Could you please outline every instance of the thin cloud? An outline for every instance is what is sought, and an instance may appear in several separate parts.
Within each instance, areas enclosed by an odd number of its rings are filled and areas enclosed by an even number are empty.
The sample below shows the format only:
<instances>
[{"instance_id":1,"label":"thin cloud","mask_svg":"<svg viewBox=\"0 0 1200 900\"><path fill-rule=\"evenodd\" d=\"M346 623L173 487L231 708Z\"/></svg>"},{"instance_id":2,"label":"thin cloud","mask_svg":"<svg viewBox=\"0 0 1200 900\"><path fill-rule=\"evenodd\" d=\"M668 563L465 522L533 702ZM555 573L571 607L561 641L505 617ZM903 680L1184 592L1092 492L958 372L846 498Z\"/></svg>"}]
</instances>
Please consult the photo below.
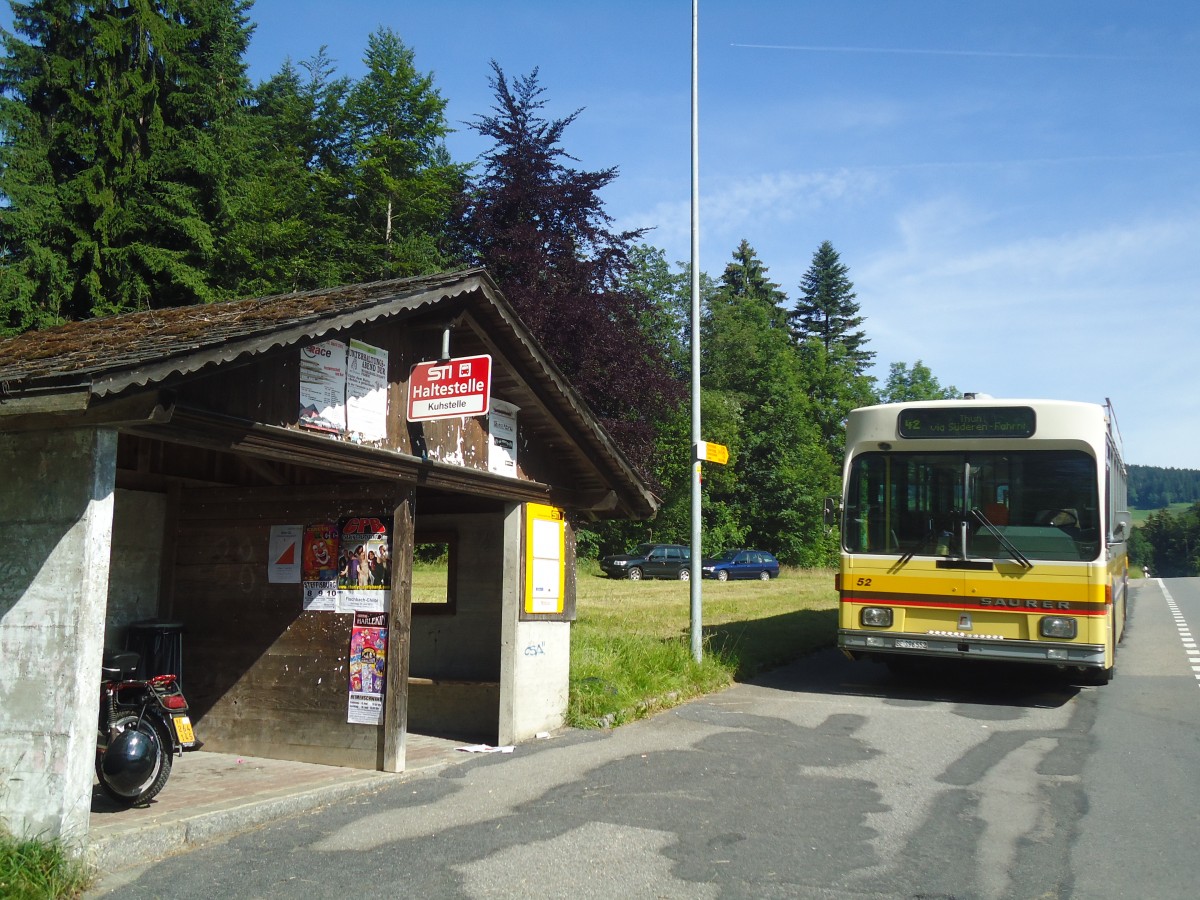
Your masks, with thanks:
<instances>
[{"instance_id":1,"label":"thin cloud","mask_svg":"<svg viewBox=\"0 0 1200 900\"><path fill-rule=\"evenodd\" d=\"M991 58L1066 60L1120 61L1144 60L1143 57L1089 54L1062 54L1027 52L965 50L945 50L914 48L899 48L765 44L731 43L732 47L747 49L779 50L830 53L907 55Z\"/></svg>"},{"instance_id":2,"label":"thin cloud","mask_svg":"<svg viewBox=\"0 0 1200 900\"><path fill-rule=\"evenodd\" d=\"M876 173L839 169L804 173L785 171L738 178L719 178L702 183L700 216L706 245L728 246L730 252L743 236L753 245L758 246L753 233L815 215L822 210L841 204L857 204L879 192L882 181ZM666 248L670 257L677 258L690 239L690 200L656 204L648 209L621 216L619 226L624 227L643 227L649 222L655 229L650 241Z\"/></svg>"}]
</instances>

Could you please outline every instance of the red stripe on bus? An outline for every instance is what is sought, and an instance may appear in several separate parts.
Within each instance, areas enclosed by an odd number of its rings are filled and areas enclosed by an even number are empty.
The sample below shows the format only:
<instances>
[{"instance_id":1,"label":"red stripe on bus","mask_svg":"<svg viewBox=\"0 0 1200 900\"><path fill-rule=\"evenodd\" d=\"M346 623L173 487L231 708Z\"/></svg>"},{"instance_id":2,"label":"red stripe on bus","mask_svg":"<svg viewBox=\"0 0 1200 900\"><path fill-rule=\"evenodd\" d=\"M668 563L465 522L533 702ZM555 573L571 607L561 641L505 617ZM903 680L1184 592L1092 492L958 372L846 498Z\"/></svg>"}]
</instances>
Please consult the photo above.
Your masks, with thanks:
<instances>
[{"instance_id":1,"label":"red stripe on bus","mask_svg":"<svg viewBox=\"0 0 1200 900\"><path fill-rule=\"evenodd\" d=\"M842 602L952 609L956 608L988 611L1033 612L1067 611L1080 616L1104 616L1107 612L1108 603L1101 603L1043 600L1023 598L950 598L940 600L924 597L884 594L842 594ZM1004 602L984 604L983 599L991 599Z\"/></svg>"}]
</instances>

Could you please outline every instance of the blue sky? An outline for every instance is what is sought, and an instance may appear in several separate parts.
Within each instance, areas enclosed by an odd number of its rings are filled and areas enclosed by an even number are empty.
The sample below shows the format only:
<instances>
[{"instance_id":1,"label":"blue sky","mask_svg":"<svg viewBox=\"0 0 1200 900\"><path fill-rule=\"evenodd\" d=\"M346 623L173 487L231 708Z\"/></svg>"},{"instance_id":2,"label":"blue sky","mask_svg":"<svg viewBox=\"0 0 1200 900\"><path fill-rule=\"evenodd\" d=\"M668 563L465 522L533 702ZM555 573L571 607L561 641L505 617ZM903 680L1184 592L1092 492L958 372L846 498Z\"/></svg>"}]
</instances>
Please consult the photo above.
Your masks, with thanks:
<instances>
[{"instance_id":1,"label":"blue sky","mask_svg":"<svg viewBox=\"0 0 1200 900\"><path fill-rule=\"evenodd\" d=\"M1200 310L1200 4L1184 0L700 0L700 267L718 277L740 240L747 239L790 299L821 240L832 241L853 280L881 380L892 362L924 361L944 384L1001 397L1049 397L1114 403L1130 463L1200 469L1200 386L1195 359ZM647 239L677 261L689 256L691 0L450 0L446 2L257 0L249 16L257 24L248 59L253 80L268 78L287 57L302 62L325 45L344 75L358 76L369 32L388 25L415 51L418 68L433 72L457 131L448 142L455 159L472 160L485 148L464 123L490 110L489 59L515 77L539 68L550 117L583 110L562 143L584 168L619 167L620 177L602 195L619 227L653 227Z\"/></svg>"},{"instance_id":2,"label":"blue sky","mask_svg":"<svg viewBox=\"0 0 1200 900\"><path fill-rule=\"evenodd\" d=\"M850 269L881 378L891 362L924 361L944 384L1003 397L1043 397L1114 402L1129 462L1200 469L1200 386L1194 352L1200 318L1200 3L1099 0L848 0L842 3L700 0L700 267L717 276L744 237L791 299L820 242L829 239ZM563 144L587 168L619 166L620 176L603 196L619 227L654 227L648 238L674 261L689 258L691 0L355 2L338 7L306 0L257 0L251 17L259 24L250 52L251 76L265 78L288 56L301 61L325 45L345 74L357 75L368 33L383 24L396 30L448 98L450 121L461 124L490 109L489 59L515 77L538 67L552 117L584 109ZM484 146L462 125L449 144L456 159L472 159Z\"/></svg>"}]
</instances>

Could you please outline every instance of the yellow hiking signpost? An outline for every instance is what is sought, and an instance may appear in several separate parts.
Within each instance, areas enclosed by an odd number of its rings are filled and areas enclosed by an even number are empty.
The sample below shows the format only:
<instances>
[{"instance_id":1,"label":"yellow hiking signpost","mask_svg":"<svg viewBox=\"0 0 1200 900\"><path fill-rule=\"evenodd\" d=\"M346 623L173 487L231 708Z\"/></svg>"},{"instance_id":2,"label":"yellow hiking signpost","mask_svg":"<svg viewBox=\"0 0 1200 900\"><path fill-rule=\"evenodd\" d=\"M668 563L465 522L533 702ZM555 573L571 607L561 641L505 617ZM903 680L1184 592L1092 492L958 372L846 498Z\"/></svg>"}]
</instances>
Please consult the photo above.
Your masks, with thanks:
<instances>
[{"instance_id":1,"label":"yellow hiking signpost","mask_svg":"<svg viewBox=\"0 0 1200 900\"><path fill-rule=\"evenodd\" d=\"M727 464L729 456L728 447L720 444L703 441L699 441L697 448L697 459L723 465Z\"/></svg>"}]
</instances>

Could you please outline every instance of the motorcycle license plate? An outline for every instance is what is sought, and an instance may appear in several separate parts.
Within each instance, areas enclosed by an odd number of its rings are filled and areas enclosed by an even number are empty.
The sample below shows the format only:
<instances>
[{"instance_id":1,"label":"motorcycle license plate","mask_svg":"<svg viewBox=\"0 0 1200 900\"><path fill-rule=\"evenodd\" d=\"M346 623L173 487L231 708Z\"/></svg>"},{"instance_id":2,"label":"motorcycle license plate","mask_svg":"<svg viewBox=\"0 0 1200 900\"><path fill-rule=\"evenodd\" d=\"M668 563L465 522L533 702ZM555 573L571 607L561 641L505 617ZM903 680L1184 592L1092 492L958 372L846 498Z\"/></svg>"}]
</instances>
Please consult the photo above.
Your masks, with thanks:
<instances>
[{"instance_id":1,"label":"motorcycle license plate","mask_svg":"<svg viewBox=\"0 0 1200 900\"><path fill-rule=\"evenodd\" d=\"M195 741L194 731L188 716L178 716L173 718L173 722L177 737L181 744L189 744Z\"/></svg>"}]
</instances>

